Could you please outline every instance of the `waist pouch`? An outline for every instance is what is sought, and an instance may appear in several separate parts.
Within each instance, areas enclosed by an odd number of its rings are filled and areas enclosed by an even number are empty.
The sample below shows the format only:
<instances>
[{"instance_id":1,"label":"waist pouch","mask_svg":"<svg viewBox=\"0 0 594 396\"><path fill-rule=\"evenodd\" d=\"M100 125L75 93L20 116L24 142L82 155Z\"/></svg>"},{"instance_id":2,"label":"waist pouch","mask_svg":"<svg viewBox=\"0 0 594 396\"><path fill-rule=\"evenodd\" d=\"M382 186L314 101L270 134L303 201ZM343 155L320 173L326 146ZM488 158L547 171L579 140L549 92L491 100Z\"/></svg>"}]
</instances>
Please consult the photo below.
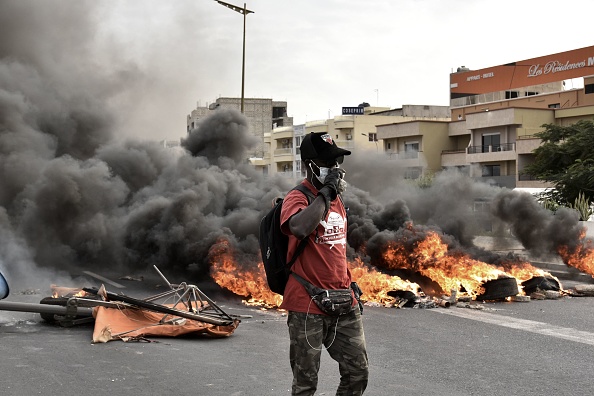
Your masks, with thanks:
<instances>
[{"instance_id":1,"label":"waist pouch","mask_svg":"<svg viewBox=\"0 0 594 396\"><path fill-rule=\"evenodd\" d=\"M351 289L322 289L313 285L295 273L292 273L299 282L303 285L310 296L319 309L326 314L332 316L340 316L349 313L353 310L353 294Z\"/></svg>"},{"instance_id":2,"label":"waist pouch","mask_svg":"<svg viewBox=\"0 0 594 396\"><path fill-rule=\"evenodd\" d=\"M315 295L311 296L315 304L325 313L331 316L338 316L346 314L353 310L353 302L352 291L349 289L339 289L333 290L321 289L322 291Z\"/></svg>"}]
</instances>

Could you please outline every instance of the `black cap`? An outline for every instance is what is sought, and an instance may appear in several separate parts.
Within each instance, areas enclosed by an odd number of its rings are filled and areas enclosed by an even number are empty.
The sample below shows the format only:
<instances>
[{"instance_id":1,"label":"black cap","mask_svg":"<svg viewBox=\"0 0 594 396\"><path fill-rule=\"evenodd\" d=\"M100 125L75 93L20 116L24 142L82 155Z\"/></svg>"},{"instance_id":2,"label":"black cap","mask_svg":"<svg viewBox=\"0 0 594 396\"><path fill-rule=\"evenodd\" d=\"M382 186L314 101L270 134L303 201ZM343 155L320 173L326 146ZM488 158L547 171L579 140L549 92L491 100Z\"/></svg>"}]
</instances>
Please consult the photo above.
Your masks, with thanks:
<instances>
[{"instance_id":1,"label":"black cap","mask_svg":"<svg viewBox=\"0 0 594 396\"><path fill-rule=\"evenodd\" d=\"M312 132L305 136L300 146L301 160L308 160L319 159L327 161L336 160L341 164L343 155L350 155L351 151L344 149L338 147L329 134L325 132L317 133Z\"/></svg>"}]
</instances>

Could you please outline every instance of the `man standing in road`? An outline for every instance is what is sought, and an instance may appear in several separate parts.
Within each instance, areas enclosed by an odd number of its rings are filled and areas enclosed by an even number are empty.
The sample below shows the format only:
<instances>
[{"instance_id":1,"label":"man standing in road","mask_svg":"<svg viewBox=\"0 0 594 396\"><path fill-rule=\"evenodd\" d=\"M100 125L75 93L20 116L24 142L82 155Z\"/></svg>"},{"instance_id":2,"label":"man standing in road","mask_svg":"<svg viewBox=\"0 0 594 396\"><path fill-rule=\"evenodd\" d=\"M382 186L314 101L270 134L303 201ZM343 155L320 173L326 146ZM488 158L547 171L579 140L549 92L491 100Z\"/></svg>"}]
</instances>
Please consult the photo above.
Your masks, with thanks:
<instances>
[{"instance_id":1,"label":"man standing in road","mask_svg":"<svg viewBox=\"0 0 594 396\"><path fill-rule=\"evenodd\" d=\"M308 206L308 198L301 192L292 189L285 198L281 213L281 229L289 238L287 261L292 257L301 239L308 238L307 244L292 266L292 272L314 285L325 290L350 289L352 281L346 258L347 212L339 195L347 185L343 179L345 172L338 167L346 155L351 155L350 151L338 147L328 133L311 133L305 136L300 147L302 163L308 174L301 184L310 190L316 198ZM290 362L293 373L292 395L313 395L317 388L321 351L326 348L331 357L339 363L340 382L336 395L362 395L368 383L368 361L360 308L354 298L351 311L338 316L327 315L315 304L303 284L292 274L286 286L281 308L288 310L288 324L290 339Z\"/></svg>"}]
</instances>

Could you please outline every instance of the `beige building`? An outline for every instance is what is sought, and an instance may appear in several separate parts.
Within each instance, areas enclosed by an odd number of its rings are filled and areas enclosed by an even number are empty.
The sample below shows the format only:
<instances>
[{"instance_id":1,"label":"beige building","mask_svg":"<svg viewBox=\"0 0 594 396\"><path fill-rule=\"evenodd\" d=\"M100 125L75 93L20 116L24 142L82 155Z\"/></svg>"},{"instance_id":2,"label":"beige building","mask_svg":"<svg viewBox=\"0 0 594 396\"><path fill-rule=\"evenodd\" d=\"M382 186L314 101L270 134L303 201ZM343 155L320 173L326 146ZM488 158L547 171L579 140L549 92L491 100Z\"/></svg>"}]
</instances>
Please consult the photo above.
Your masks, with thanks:
<instances>
[{"instance_id":1,"label":"beige building","mask_svg":"<svg viewBox=\"0 0 594 396\"><path fill-rule=\"evenodd\" d=\"M250 156L261 158L264 156L264 146L263 139L265 133L269 133L271 129L278 127L291 126L293 122L292 117L287 117L287 102L281 101L273 101L272 99L250 98L244 98L244 115L248 118L249 129L253 134L261 139L262 143L255 148ZM241 107L241 98L235 98L221 97L214 102L205 106L198 105L187 117L187 133L196 128L200 120L220 108L230 108L240 111Z\"/></svg>"},{"instance_id":2,"label":"beige building","mask_svg":"<svg viewBox=\"0 0 594 396\"><path fill-rule=\"evenodd\" d=\"M370 107L364 107L363 114L355 115L340 115L333 118L324 120L310 121L302 125L275 128L264 136L265 154L262 160L252 160L253 164L262 169L265 174L281 174L298 180L305 175L305 169L302 168L299 149L303 136L312 132L325 132L330 134L338 146L348 149L365 150L383 152L385 148L382 141L378 140L377 131L377 126L382 124L391 123L406 122L417 119L447 119L448 106L405 106L400 109L391 109L383 107Z\"/></svg>"},{"instance_id":3,"label":"beige building","mask_svg":"<svg viewBox=\"0 0 594 396\"><path fill-rule=\"evenodd\" d=\"M594 61L594 46L581 49L479 70L460 68L450 76L451 96L451 121L414 120L406 123L379 125L377 129L378 136L389 155L398 159L401 166L407 166L409 177L453 167L457 168L480 180L505 187L539 188L552 186L530 178L523 170L534 158L532 151L542 143L534 134L543 130L543 124L570 125L581 119L594 119L594 76L590 75ZM583 88L565 90L564 79L583 78Z\"/></svg>"},{"instance_id":4,"label":"beige building","mask_svg":"<svg viewBox=\"0 0 594 396\"><path fill-rule=\"evenodd\" d=\"M543 124L570 125L581 119L594 119L594 46L575 50L478 70L461 67L450 75L450 106L407 105L396 109L372 107L365 104L351 108L343 108L343 114L327 120L310 121L303 125L292 126L292 118L286 117L286 102L274 102L269 99L246 99L246 113L256 134L262 137L262 145L250 161L265 174L280 174L297 179L304 175L298 149L304 135L311 132L328 132L339 146L350 149L373 150L384 153L394 166L404 170L405 177L413 179L448 168L456 168L481 181L510 188L551 187L529 177L522 170L535 159L532 151L542 143L534 134L543 130ZM203 108L198 107L188 118L188 130L195 127L195 122L217 106L232 106L239 109L240 98L219 98L217 102ZM583 80L582 88L566 89L565 81Z\"/></svg>"}]
</instances>

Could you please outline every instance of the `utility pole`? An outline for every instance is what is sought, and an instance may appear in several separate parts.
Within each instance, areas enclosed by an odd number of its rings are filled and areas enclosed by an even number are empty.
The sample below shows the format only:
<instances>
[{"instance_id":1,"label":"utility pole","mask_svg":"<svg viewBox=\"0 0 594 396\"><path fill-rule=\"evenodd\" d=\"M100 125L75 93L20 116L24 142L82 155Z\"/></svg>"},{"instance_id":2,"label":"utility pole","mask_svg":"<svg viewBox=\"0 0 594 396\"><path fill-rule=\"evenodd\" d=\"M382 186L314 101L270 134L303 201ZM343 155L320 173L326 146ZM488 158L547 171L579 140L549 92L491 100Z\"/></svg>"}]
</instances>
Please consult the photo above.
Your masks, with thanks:
<instances>
[{"instance_id":1,"label":"utility pole","mask_svg":"<svg viewBox=\"0 0 594 396\"><path fill-rule=\"evenodd\" d=\"M254 12L246 8L246 4L245 2L243 8L218 0L214 0L218 3L239 13L243 15L243 41L242 64L241 101L241 113L244 114L244 94L245 72L245 48L246 26L246 18L247 14Z\"/></svg>"}]
</instances>

